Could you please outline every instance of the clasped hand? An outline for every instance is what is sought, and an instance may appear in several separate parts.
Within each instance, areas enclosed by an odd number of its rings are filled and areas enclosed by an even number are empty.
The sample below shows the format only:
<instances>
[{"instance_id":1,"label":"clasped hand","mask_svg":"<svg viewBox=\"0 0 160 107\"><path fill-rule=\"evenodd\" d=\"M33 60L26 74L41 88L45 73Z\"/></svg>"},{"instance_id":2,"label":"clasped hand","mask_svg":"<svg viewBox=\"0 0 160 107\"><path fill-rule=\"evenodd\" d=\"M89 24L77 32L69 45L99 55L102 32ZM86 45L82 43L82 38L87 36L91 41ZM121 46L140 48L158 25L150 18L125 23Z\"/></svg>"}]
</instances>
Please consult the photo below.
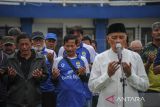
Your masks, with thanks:
<instances>
[{"instance_id":1,"label":"clasped hand","mask_svg":"<svg viewBox=\"0 0 160 107\"><path fill-rule=\"evenodd\" d=\"M120 65L118 61L113 61L109 63L108 68L108 73L109 77L113 76L115 73L120 67ZM121 63L123 70L124 74L125 72L126 77L129 77L131 74L131 63L127 64L129 63L123 62Z\"/></svg>"},{"instance_id":2,"label":"clasped hand","mask_svg":"<svg viewBox=\"0 0 160 107\"><path fill-rule=\"evenodd\" d=\"M33 71L32 76L35 78L39 78L43 76L43 71L42 73L43 69L37 69Z\"/></svg>"}]
</instances>

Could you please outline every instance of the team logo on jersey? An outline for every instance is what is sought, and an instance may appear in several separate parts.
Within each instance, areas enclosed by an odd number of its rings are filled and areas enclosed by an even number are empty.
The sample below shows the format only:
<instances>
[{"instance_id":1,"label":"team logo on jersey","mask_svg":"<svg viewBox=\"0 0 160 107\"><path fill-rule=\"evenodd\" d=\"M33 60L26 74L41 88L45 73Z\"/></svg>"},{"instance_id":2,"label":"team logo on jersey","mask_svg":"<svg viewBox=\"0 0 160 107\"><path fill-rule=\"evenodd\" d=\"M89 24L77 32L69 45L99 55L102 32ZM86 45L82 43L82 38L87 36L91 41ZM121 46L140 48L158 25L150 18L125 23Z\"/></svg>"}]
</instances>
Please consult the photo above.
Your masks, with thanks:
<instances>
[{"instance_id":1,"label":"team logo on jersey","mask_svg":"<svg viewBox=\"0 0 160 107\"><path fill-rule=\"evenodd\" d=\"M82 54L82 56L86 57L84 56L86 56L86 52L83 51Z\"/></svg>"},{"instance_id":2,"label":"team logo on jersey","mask_svg":"<svg viewBox=\"0 0 160 107\"><path fill-rule=\"evenodd\" d=\"M61 63L61 67L64 67L66 65L63 63Z\"/></svg>"},{"instance_id":3,"label":"team logo on jersey","mask_svg":"<svg viewBox=\"0 0 160 107\"><path fill-rule=\"evenodd\" d=\"M73 73L73 70L69 70L67 73L68 75Z\"/></svg>"},{"instance_id":4,"label":"team logo on jersey","mask_svg":"<svg viewBox=\"0 0 160 107\"><path fill-rule=\"evenodd\" d=\"M81 65L79 61L77 61L76 64L77 68L80 68Z\"/></svg>"}]
</instances>

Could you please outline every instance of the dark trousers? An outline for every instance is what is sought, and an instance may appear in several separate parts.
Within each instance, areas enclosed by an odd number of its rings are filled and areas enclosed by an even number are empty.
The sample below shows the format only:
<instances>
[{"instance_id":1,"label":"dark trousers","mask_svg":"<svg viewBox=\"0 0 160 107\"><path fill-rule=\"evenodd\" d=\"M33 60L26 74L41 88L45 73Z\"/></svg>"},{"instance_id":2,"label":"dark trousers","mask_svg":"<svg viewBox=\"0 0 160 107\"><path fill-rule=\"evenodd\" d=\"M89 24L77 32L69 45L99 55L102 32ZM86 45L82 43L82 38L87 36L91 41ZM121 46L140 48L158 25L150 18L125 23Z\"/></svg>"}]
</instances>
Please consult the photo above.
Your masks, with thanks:
<instances>
[{"instance_id":1,"label":"dark trousers","mask_svg":"<svg viewBox=\"0 0 160 107\"><path fill-rule=\"evenodd\" d=\"M5 101L0 101L0 107L6 107L7 106Z\"/></svg>"},{"instance_id":2,"label":"dark trousers","mask_svg":"<svg viewBox=\"0 0 160 107\"><path fill-rule=\"evenodd\" d=\"M143 107L160 107L160 92L149 90L147 91L144 93L143 92L143 96L145 100L143 103Z\"/></svg>"},{"instance_id":3,"label":"dark trousers","mask_svg":"<svg viewBox=\"0 0 160 107\"><path fill-rule=\"evenodd\" d=\"M41 104L33 106L21 105L11 104L7 104L7 107L42 107ZM0 105L0 107L1 107L1 106Z\"/></svg>"},{"instance_id":4,"label":"dark trousers","mask_svg":"<svg viewBox=\"0 0 160 107\"><path fill-rule=\"evenodd\" d=\"M56 107L56 94L53 92L42 92L42 107Z\"/></svg>"},{"instance_id":5,"label":"dark trousers","mask_svg":"<svg viewBox=\"0 0 160 107\"><path fill-rule=\"evenodd\" d=\"M97 107L98 99L99 95L94 95L92 98L92 107Z\"/></svg>"}]
</instances>

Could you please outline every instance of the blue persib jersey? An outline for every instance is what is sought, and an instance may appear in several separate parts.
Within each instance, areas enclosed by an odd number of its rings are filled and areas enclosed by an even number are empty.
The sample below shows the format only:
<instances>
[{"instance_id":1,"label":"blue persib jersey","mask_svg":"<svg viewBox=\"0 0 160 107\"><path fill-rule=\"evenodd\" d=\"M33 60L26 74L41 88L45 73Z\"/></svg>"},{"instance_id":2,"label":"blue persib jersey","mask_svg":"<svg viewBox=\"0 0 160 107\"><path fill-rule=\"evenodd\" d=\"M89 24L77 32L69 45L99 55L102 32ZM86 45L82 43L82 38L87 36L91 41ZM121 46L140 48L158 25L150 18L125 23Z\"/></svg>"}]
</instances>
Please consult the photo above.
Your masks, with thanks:
<instances>
[{"instance_id":1,"label":"blue persib jersey","mask_svg":"<svg viewBox=\"0 0 160 107\"><path fill-rule=\"evenodd\" d=\"M72 69L63 57L58 57L55 61L54 65L53 66L54 68L58 68L60 71L60 76L58 78L58 86L57 84L59 91L57 98L57 107L82 107L84 106L86 102L86 98L87 92L86 88L84 84L80 79L78 75L75 73L77 72L72 70ZM83 57L83 61L81 58L77 57L73 58L70 58L71 63L78 69L80 67L87 67L87 70L89 70L88 65L86 58Z\"/></svg>"},{"instance_id":2,"label":"blue persib jersey","mask_svg":"<svg viewBox=\"0 0 160 107\"><path fill-rule=\"evenodd\" d=\"M81 42L79 49L78 47L76 51L76 52L79 56L83 56L87 59L88 63L91 63L91 58L90 60L91 54L90 55L89 50L85 47L84 46Z\"/></svg>"},{"instance_id":3,"label":"blue persib jersey","mask_svg":"<svg viewBox=\"0 0 160 107\"><path fill-rule=\"evenodd\" d=\"M48 60L46 56L48 53L53 53L54 55L54 59L56 57L55 52L52 50L45 48L44 47L40 53L45 56L46 60L46 64L48 69L48 76L47 80L42 83L41 83L40 87L42 92L47 92L54 91L55 90L55 86L52 81L51 78L52 72L51 74L52 70L52 65Z\"/></svg>"},{"instance_id":4,"label":"blue persib jersey","mask_svg":"<svg viewBox=\"0 0 160 107\"><path fill-rule=\"evenodd\" d=\"M81 43L79 47L77 48L76 53L80 56L82 56L86 58L89 64L92 63L93 63L94 59L96 55L96 53L93 47L84 43ZM61 56L65 56L66 54L64 48L65 47L61 47L58 53L59 58Z\"/></svg>"}]
</instances>

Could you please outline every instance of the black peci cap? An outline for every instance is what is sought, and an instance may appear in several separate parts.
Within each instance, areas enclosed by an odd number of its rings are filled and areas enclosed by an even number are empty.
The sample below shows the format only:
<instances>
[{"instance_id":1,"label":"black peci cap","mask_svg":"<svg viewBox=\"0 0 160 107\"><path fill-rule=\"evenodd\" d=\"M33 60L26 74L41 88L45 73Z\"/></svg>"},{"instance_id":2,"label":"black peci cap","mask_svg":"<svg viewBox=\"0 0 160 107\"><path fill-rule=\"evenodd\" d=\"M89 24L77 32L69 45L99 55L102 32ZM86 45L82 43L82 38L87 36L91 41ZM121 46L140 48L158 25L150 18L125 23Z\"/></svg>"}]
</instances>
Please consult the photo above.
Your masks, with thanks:
<instances>
[{"instance_id":1,"label":"black peci cap","mask_svg":"<svg viewBox=\"0 0 160 107\"><path fill-rule=\"evenodd\" d=\"M122 32L122 33L126 33L126 30L124 24L120 23L113 23L115 24L111 24L108 29L107 35L111 33Z\"/></svg>"}]
</instances>

